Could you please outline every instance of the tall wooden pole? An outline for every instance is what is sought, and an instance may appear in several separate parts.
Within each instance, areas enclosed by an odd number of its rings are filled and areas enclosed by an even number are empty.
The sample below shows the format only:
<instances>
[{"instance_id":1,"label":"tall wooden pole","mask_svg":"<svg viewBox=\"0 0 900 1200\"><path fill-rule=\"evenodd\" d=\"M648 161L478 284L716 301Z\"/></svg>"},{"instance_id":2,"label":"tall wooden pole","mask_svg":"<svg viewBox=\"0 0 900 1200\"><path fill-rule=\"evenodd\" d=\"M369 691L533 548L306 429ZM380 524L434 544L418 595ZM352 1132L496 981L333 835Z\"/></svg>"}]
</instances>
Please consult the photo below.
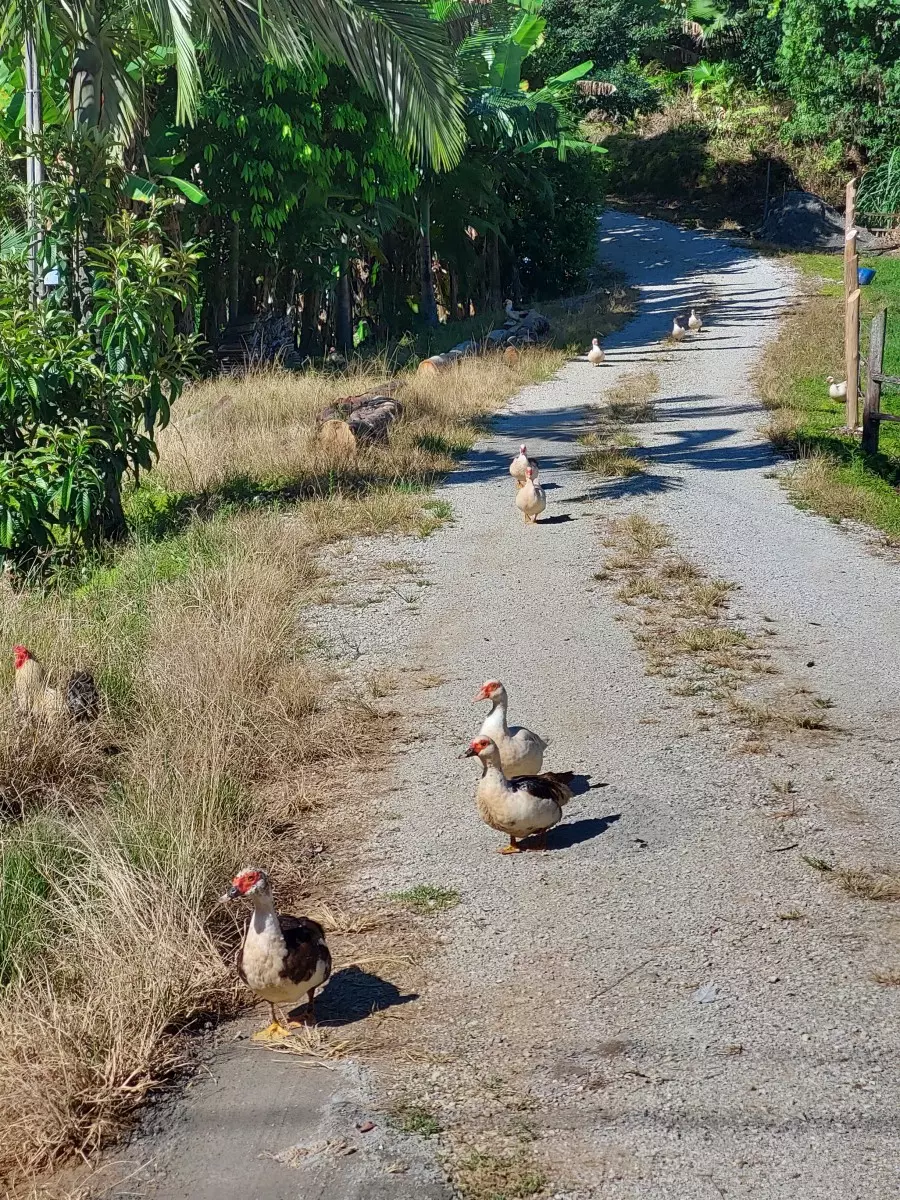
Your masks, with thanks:
<instances>
[{"instance_id":1,"label":"tall wooden pole","mask_svg":"<svg viewBox=\"0 0 900 1200\"><path fill-rule=\"evenodd\" d=\"M859 264L857 249L856 208L856 179L851 179L846 186L844 265L845 320L846 426L851 431L856 428L858 420L859 358L859 325L860 291L858 274Z\"/></svg>"},{"instance_id":2,"label":"tall wooden pole","mask_svg":"<svg viewBox=\"0 0 900 1200\"><path fill-rule=\"evenodd\" d=\"M43 234L40 226L39 211L39 191L44 179L43 163L38 155L36 142L42 131L42 116L41 91L37 45L33 29L26 31L24 47L26 149L27 153L26 170L28 218L30 240L29 247L29 261L32 301L35 305L43 293L43 281L41 267Z\"/></svg>"}]
</instances>

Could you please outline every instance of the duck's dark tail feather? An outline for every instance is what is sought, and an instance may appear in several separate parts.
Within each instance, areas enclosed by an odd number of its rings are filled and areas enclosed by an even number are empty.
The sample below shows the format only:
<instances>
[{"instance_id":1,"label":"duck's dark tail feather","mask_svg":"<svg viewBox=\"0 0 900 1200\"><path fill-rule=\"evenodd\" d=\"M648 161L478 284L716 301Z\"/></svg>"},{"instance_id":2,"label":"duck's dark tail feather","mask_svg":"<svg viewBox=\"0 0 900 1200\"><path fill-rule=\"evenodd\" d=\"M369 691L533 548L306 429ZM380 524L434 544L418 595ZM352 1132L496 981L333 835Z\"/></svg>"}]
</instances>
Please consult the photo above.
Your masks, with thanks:
<instances>
[{"instance_id":1,"label":"duck's dark tail feather","mask_svg":"<svg viewBox=\"0 0 900 1200\"><path fill-rule=\"evenodd\" d=\"M552 789L555 801L562 806L572 798L573 792L572 785L576 777L574 772L568 771L564 772L551 772L543 773L541 777Z\"/></svg>"}]
</instances>

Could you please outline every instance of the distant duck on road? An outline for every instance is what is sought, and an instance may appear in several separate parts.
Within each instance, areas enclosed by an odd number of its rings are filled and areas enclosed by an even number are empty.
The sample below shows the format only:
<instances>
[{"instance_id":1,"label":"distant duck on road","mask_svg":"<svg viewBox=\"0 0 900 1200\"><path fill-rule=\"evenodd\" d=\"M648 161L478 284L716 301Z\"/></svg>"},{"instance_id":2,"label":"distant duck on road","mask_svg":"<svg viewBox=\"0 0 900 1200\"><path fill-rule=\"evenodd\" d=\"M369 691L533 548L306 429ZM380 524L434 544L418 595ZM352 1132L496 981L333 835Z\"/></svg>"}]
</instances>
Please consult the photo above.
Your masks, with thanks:
<instances>
[{"instance_id":1,"label":"distant duck on road","mask_svg":"<svg viewBox=\"0 0 900 1200\"><path fill-rule=\"evenodd\" d=\"M597 366L601 365L605 359L605 355L603 350L599 345L598 339L593 337L591 347L587 353L587 359L592 365Z\"/></svg>"},{"instance_id":2,"label":"distant duck on road","mask_svg":"<svg viewBox=\"0 0 900 1200\"><path fill-rule=\"evenodd\" d=\"M525 483L527 470L532 467L532 480L537 481L539 474L538 460L528 457L526 444L521 444L519 454L510 462L509 473L516 481L517 487L521 488Z\"/></svg>"},{"instance_id":3,"label":"distant duck on road","mask_svg":"<svg viewBox=\"0 0 900 1200\"><path fill-rule=\"evenodd\" d=\"M546 508L546 497L543 487L535 481L535 475L534 468L529 465L526 469L526 478L524 483L517 492L515 502L518 509L523 513L526 523L536 523L537 519Z\"/></svg>"}]
</instances>

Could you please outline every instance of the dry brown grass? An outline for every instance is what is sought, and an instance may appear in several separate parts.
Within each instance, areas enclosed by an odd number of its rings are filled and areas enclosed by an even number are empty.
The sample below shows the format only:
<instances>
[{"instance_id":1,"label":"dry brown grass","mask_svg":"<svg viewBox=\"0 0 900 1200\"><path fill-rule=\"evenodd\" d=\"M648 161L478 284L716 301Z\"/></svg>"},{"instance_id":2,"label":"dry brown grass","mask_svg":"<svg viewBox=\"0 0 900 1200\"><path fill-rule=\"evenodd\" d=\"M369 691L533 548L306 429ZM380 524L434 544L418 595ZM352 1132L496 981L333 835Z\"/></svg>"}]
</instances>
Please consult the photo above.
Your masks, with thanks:
<instances>
[{"instance_id":1,"label":"dry brown grass","mask_svg":"<svg viewBox=\"0 0 900 1200\"><path fill-rule=\"evenodd\" d=\"M822 718L820 706L802 692L795 690L788 695L769 703L760 703L740 698L734 698L729 701L729 707L743 725L752 729L775 728L788 731L807 730L826 730L832 727Z\"/></svg>"},{"instance_id":2,"label":"dry brown grass","mask_svg":"<svg viewBox=\"0 0 900 1200\"><path fill-rule=\"evenodd\" d=\"M606 414L614 421L625 424L644 423L655 419L655 404L653 398L659 389L660 381L658 373L652 369L624 373L613 387L606 392Z\"/></svg>"},{"instance_id":3,"label":"dry brown grass","mask_svg":"<svg viewBox=\"0 0 900 1200\"><path fill-rule=\"evenodd\" d=\"M605 405L594 406L597 414L594 430L579 439L587 448L575 462L580 469L608 478L628 478L642 473L646 470L644 460L633 451L638 442L627 431L627 425L652 420L655 414L652 398L659 386L659 377L655 371L639 371L624 374L607 394Z\"/></svg>"},{"instance_id":4,"label":"dry brown grass","mask_svg":"<svg viewBox=\"0 0 900 1200\"><path fill-rule=\"evenodd\" d=\"M834 728L823 721L822 710L832 705L801 686L780 686L775 695L769 677L779 675L760 637L750 635L730 618L729 608L734 586L729 580L707 577L700 567L675 552L668 528L634 513L627 518L607 521L604 545L612 552L595 579L615 583L615 596L638 614L630 620L635 642L644 653L647 674L671 680L666 689L677 697L703 696L709 705L694 711L695 719L717 718L722 724L737 724L752 736L741 749L763 753L769 745L760 739L763 731L772 736Z\"/></svg>"},{"instance_id":5,"label":"dry brown grass","mask_svg":"<svg viewBox=\"0 0 900 1200\"><path fill-rule=\"evenodd\" d=\"M352 495L367 487L417 479L426 484L453 466L454 458L476 437L479 419L496 410L517 388L547 377L565 361L565 353L551 348L533 348L522 352L512 368L499 355L465 360L445 373L408 376L401 394L405 414L393 427L387 444L364 449L355 457L324 452L316 438L316 416L324 407L345 396L386 383L387 375L358 372L346 375L295 374L274 369L255 372L233 380L212 380L189 389L178 405L173 422L160 437L161 458L156 478L171 491L203 496L252 483L262 492L284 489L301 496L326 496L340 490Z\"/></svg>"},{"instance_id":6,"label":"dry brown grass","mask_svg":"<svg viewBox=\"0 0 900 1200\"><path fill-rule=\"evenodd\" d=\"M900 902L900 870L885 866L878 866L870 868L838 868L833 875L847 893L857 898L881 902Z\"/></svg>"},{"instance_id":7,"label":"dry brown grass","mask_svg":"<svg viewBox=\"0 0 900 1200\"><path fill-rule=\"evenodd\" d=\"M871 977L873 981L884 986L900 986L900 967L874 972Z\"/></svg>"},{"instance_id":8,"label":"dry brown grass","mask_svg":"<svg viewBox=\"0 0 900 1200\"><path fill-rule=\"evenodd\" d=\"M576 459L576 466L581 469L608 478L614 477L627 478L643 473L645 468L642 460L625 447L609 444L603 444L594 439L590 441L586 440L589 448Z\"/></svg>"},{"instance_id":9,"label":"dry brown grass","mask_svg":"<svg viewBox=\"0 0 900 1200\"><path fill-rule=\"evenodd\" d=\"M304 1026L291 1030L290 1035L270 1044L262 1045L262 1049L277 1053L293 1055L312 1061L331 1061L347 1057L364 1049L365 1039L361 1033L344 1029L330 1029L319 1026Z\"/></svg>"},{"instance_id":10,"label":"dry brown grass","mask_svg":"<svg viewBox=\"0 0 900 1200\"><path fill-rule=\"evenodd\" d=\"M747 645L747 635L741 631L719 625L702 624L681 629L673 634L671 643L674 650L681 653L694 655L703 653L727 651Z\"/></svg>"},{"instance_id":11,"label":"dry brown grass","mask_svg":"<svg viewBox=\"0 0 900 1200\"><path fill-rule=\"evenodd\" d=\"M764 427L762 431L777 452L784 455L794 457L799 453L803 418L801 412L786 407L772 410L769 420Z\"/></svg>"},{"instance_id":12,"label":"dry brown grass","mask_svg":"<svg viewBox=\"0 0 900 1200\"><path fill-rule=\"evenodd\" d=\"M794 380L820 376L827 397L827 386L824 382L827 373L843 379L843 364L840 358L840 349L843 344L843 302L841 296L825 296L818 294L818 289L811 287L781 319L777 336L766 348L754 373L754 384L763 403L769 409L790 409L793 395ZM835 347L835 358L823 368L822 346Z\"/></svg>"},{"instance_id":13,"label":"dry brown grass","mask_svg":"<svg viewBox=\"0 0 900 1200\"><path fill-rule=\"evenodd\" d=\"M668 599L670 592L663 582L656 577L644 575L637 575L630 578L616 590L616 598L627 604L633 604L640 600L646 599L660 601Z\"/></svg>"},{"instance_id":14,"label":"dry brown grass","mask_svg":"<svg viewBox=\"0 0 900 1200\"><path fill-rule=\"evenodd\" d=\"M349 772L371 753L386 731L371 709L338 698L329 680L298 657L297 609L316 581L314 527L270 513L223 521L214 552L185 541L185 571L177 581L158 578L137 596L126 557L100 593L113 637L104 638L108 625L79 624L80 596L51 597L39 611L28 598L4 597L0 620L6 636L24 625L53 661L73 653L63 640L67 629L94 646L101 681L128 670L120 733L125 752L115 758L113 789L101 806L91 779L79 803L80 774L67 777L68 804L53 803L30 822L9 825L1 836L4 932L0 956L6 987L0 1018L0 1170L7 1176L40 1168L71 1149L88 1155L116 1130L150 1088L181 1064L184 1050L172 1030L200 1011L227 1009L235 1003L235 980L220 951L233 940L235 926L215 900L236 868L255 859L271 867L283 901L309 882L298 849L309 834L309 818L345 792ZM122 620L136 604L142 611L140 639L122 645Z\"/></svg>"},{"instance_id":15,"label":"dry brown grass","mask_svg":"<svg viewBox=\"0 0 900 1200\"><path fill-rule=\"evenodd\" d=\"M671 545L671 535L664 524L651 521L636 513L624 518L618 519L609 523L607 536L603 544L617 551L617 566L611 569L623 569L646 562L655 556L657 552Z\"/></svg>"},{"instance_id":16,"label":"dry brown grass","mask_svg":"<svg viewBox=\"0 0 900 1200\"><path fill-rule=\"evenodd\" d=\"M877 524L877 514L879 510L879 499L877 495L854 484L843 482L837 474L838 462L827 454L818 453L802 456L799 462L785 476L785 485L792 500L801 507L809 508L835 521L847 519L867 524Z\"/></svg>"},{"instance_id":17,"label":"dry brown grass","mask_svg":"<svg viewBox=\"0 0 900 1200\"><path fill-rule=\"evenodd\" d=\"M454 1182L464 1200L525 1200L543 1193L547 1184L546 1176L536 1167L527 1152L523 1150L515 1154L496 1154L477 1151L460 1160L453 1171Z\"/></svg>"},{"instance_id":18,"label":"dry brown grass","mask_svg":"<svg viewBox=\"0 0 900 1200\"><path fill-rule=\"evenodd\" d=\"M683 590L679 599L681 614L688 617L713 617L727 605L730 594L737 586L725 579L711 578L699 582Z\"/></svg>"}]
</instances>

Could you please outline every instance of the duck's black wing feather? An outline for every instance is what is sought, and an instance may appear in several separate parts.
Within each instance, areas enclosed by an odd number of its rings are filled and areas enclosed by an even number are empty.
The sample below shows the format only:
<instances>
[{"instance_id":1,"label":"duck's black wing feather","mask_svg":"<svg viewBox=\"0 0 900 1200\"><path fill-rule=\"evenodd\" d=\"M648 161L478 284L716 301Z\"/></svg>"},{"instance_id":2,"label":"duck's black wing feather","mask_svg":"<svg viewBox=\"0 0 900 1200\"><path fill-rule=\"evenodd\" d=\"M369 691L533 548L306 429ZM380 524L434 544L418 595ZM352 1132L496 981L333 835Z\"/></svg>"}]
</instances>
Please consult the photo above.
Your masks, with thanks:
<instances>
[{"instance_id":1,"label":"duck's black wing feather","mask_svg":"<svg viewBox=\"0 0 900 1200\"><path fill-rule=\"evenodd\" d=\"M573 772L549 772L533 776L519 776L508 781L511 788L516 791L523 790L536 797L543 799L550 799L562 806L571 798L572 792L569 785L573 777Z\"/></svg>"},{"instance_id":2,"label":"duck's black wing feather","mask_svg":"<svg viewBox=\"0 0 900 1200\"><path fill-rule=\"evenodd\" d=\"M324 930L318 922L306 917L296 917L289 915L279 915L280 924L286 947L284 972L291 980L300 983L313 977L323 964L325 968L326 980L331 972L331 955L324 941L325 935Z\"/></svg>"}]
</instances>

